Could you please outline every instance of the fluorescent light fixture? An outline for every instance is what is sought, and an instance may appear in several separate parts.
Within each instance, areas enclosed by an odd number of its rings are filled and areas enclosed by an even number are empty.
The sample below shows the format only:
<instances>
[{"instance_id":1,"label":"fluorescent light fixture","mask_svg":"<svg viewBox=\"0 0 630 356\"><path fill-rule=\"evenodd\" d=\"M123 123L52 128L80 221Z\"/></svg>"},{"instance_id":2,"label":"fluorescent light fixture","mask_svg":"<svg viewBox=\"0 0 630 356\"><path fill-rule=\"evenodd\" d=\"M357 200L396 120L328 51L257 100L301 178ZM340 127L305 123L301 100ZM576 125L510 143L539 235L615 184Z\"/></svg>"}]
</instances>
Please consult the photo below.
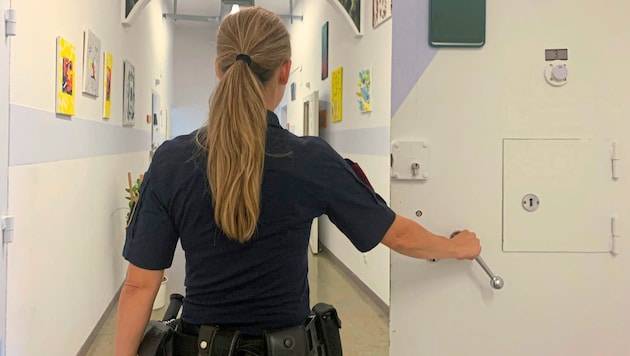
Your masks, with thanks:
<instances>
[{"instance_id":1,"label":"fluorescent light fixture","mask_svg":"<svg viewBox=\"0 0 630 356\"><path fill-rule=\"evenodd\" d=\"M237 4L233 4L231 9L230 14L234 14L240 11L240 6Z\"/></svg>"}]
</instances>

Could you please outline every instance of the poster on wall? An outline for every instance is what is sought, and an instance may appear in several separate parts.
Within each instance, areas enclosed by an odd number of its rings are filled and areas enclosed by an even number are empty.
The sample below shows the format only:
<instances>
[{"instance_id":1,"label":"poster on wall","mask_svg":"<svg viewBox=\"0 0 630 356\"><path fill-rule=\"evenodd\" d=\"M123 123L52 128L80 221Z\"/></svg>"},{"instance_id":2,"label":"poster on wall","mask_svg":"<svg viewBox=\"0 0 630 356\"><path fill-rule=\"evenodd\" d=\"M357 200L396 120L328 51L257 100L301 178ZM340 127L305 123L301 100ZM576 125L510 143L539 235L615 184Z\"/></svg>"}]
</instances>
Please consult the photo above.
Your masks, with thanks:
<instances>
[{"instance_id":1,"label":"poster on wall","mask_svg":"<svg viewBox=\"0 0 630 356\"><path fill-rule=\"evenodd\" d=\"M83 93L90 95L97 98L99 94L99 82L101 50L101 40L90 30L84 31L83 71Z\"/></svg>"},{"instance_id":2,"label":"poster on wall","mask_svg":"<svg viewBox=\"0 0 630 356\"><path fill-rule=\"evenodd\" d=\"M59 36L57 39L57 69L56 74L57 78L56 83L56 113L71 116L75 114L75 70L74 70L76 55L76 47L64 38Z\"/></svg>"},{"instance_id":3,"label":"poster on wall","mask_svg":"<svg viewBox=\"0 0 630 356\"><path fill-rule=\"evenodd\" d=\"M363 0L331 0L340 10L344 15L351 25L356 35L363 35L362 22L362 8L361 4Z\"/></svg>"},{"instance_id":4,"label":"poster on wall","mask_svg":"<svg viewBox=\"0 0 630 356\"><path fill-rule=\"evenodd\" d=\"M107 119L111 119L111 105L112 77L113 55L109 52L104 52L104 69L103 73L104 77L103 83L104 83L103 87L104 91L103 100L103 118Z\"/></svg>"},{"instance_id":5,"label":"poster on wall","mask_svg":"<svg viewBox=\"0 0 630 356\"><path fill-rule=\"evenodd\" d=\"M122 17L121 22L122 20L123 25L131 25L136 18L137 18L139 14L142 10L147 4L151 0L122 0Z\"/></svg>"},{"instance_id":6,"label":"poster on wall","mask_svg":"<svg viewBox=\"0 0 630 356\"><path fill-rule=\"evenodd\" d=\"M373 6L372 10L373 12L372 17L373 21L373 28L377 27L388 19L392 17L392 0L373 0Z\"/></svg>"},{"instance_id":7,"label":"poster on wall","mask_svg":"<svg viewBox=\"0 0 630 356\"><path fill-rule=\"evenodd\" d=\"M342 121L342 117L343 111L342 103L343 95L342 96L343 88L343 67L339 67L339 68L332 72L331 89L332 96L331 103L331 116L332 122L338 122Z\"/></svg>"},{"instance_id":8,"label":"poster on wall","mask_svg":"<svg viewBox=\"0 0 630 356\"><path fill-rule=\"evenodd\" d=\"M296 99L296 84L297 83L293 82L290 84L291 100L291 101L295 101Z\"/></svg>"},{"instance_id":9,"label":"poster on wall","mask_svg":"<svg viewBox=\"0 0 630 356\"><path fill-rule=\"evenodd\" d=\"M125 60L123 69L124 73L123 88L123 126L135 126L135 69L133 65L129 61Z\"/></svg>"},{"instance_id":10,"label":"poster on wall","mask_svg":"<svg viewBox=\"0 0 630 356\"><path fill-rule=\"evenodd\" d=\"M359 90L356 94L358 98L358 103L360 112L365 113L372 111L371 102L371 69L365 69L359 72L358 84Z\"/></svg>"},{"instance_id":11,"label":"poster on wall","mask_svg":"<svg viewBox=\"0 0 630 356\"><path fill-rule=\"evenodd\" d=\"M328 78L328 51L329 47L328 44L329 24L327 21L322 27L322 46L321 50L322 54L321 67L321 80L324 80Z\"/></svg>"}]
</instances>

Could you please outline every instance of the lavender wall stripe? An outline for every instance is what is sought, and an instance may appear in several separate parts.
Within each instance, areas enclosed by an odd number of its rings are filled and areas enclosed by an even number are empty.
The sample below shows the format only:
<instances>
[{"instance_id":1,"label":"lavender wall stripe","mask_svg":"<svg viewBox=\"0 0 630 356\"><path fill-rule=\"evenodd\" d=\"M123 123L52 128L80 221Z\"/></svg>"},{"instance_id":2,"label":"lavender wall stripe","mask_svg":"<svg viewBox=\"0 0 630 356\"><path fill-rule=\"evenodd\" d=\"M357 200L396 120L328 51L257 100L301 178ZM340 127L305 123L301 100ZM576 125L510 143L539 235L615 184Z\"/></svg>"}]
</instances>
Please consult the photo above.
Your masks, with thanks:
<instances>
[{"instance_id":1,"label":"lavender wall stripe","mask_svg":"<svg viewBox=\"0 0 630 356\"><path fill-rule=\"evenodd\" d=\"M420 78L437 53L437 49L429 46L428 42L429 0L397 0L393 3L392 26L392 95L391 116L392 118Z\"/></svg>"},{"instance_id":2,"label":"lavender wall stripe","mask_svg":"<svg viewBox=\"0 0 630 356\"><path fill-rule=\"evenodd\" d=\"M117 125L74 117L68 120L57 118L55 113L43 110L16 105L11 105L10 123L9 166L15 166L75 159L97 156L121 154L142 151L149 151L150 145L150 131L128 128Z\"/></svg>"},{"instance_id":3,"label":"lavender wall stripe","mask_svg":"<svg viewBox=\"0 0 630 356\"><path fill-rule=\"evenodd\" d=\"M367 155L376 155L389 156L390 152L390 131L389 127L375 127L369 128L342 130L333 131L324 129L320 131L320 136L330 144L334 149L340 153L347 153Z\"/></svg>"}]
</instances>

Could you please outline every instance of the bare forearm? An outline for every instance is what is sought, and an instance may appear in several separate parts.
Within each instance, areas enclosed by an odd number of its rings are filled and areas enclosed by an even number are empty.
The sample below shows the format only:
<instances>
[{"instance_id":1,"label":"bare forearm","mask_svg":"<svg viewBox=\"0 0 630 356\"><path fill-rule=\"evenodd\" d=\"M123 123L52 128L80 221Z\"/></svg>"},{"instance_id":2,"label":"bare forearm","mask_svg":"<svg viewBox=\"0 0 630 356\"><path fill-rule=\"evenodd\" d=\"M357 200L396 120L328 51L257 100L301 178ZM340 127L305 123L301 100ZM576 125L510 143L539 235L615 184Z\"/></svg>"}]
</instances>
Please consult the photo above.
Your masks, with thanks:
<instances>
[{"instance_id":1,"label":"bare forearm","mask_svg":"<svg viewBox=\"0 0 630 356\"><path fill-rule=\"evenodd\" d=\"M118 307L116 327L116 356L137 355L138 348L143 334L151 314L151 310L156 291L151 288L141 288L125 284L121 291Z\"/></svg>"},{"instance_id":2,"label":"bare forearm","mask_svg":"<svg viewBox=\"0 0 630 356\"><path fill-rule=\"evenodd\" d=\"M431 259L460 258L459 252L454 243L446 237L436 235L420 225L402 216L397 216L392 226L385 236L382 242L393 250L401 254L416 258Z\"/></svg>"}]
</instances>

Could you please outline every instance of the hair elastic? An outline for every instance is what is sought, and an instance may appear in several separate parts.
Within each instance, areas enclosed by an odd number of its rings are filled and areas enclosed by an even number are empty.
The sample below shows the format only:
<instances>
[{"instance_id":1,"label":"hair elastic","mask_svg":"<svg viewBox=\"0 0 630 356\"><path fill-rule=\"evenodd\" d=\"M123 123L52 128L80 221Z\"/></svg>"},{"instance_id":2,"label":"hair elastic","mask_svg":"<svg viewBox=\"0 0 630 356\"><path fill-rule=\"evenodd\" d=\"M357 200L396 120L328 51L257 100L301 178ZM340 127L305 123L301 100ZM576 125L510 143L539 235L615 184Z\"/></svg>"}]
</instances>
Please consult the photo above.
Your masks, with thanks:
<instances>
[{"instance_id":1,"label":"hair elastic","mask_svg":"<svg viewBox=\"0 0 630 356\"><path fill-rule=\"evenodd\" d=\"M245 61L248 65L248 66L251 65L252 61L251 57L249 55L245 54L238 54L236 57L236 61L241 60Z\"/></svg>"}]
</instances>

